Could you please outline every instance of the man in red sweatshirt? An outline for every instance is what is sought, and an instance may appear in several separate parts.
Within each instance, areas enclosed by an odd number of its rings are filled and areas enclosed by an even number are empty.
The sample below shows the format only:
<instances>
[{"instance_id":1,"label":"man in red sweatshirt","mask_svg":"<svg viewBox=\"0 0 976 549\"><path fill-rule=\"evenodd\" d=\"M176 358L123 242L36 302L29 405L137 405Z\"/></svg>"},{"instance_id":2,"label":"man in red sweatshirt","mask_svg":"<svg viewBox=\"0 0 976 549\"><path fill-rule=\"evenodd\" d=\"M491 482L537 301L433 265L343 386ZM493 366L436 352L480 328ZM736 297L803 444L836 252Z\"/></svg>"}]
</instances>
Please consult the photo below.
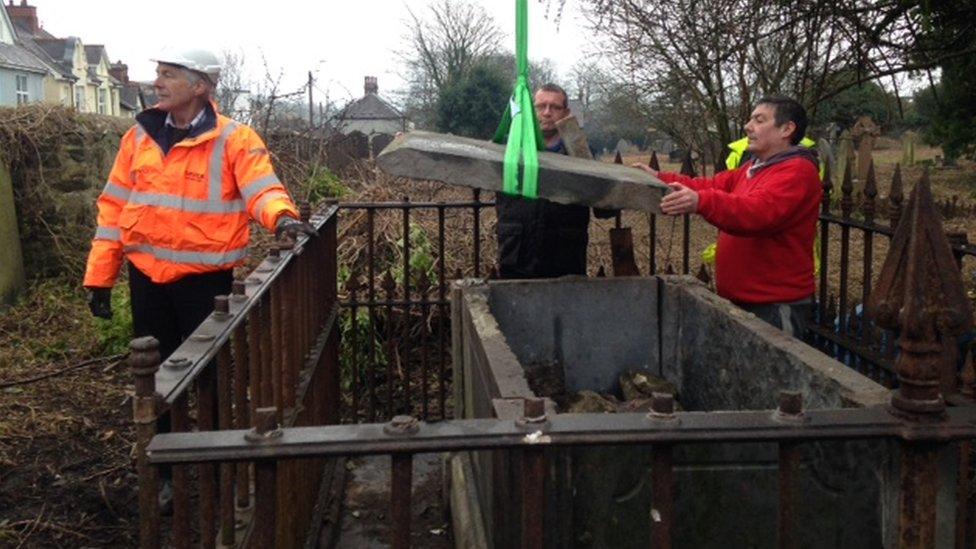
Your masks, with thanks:
<instances>
[{"instance_id":1,"label":"man in red sweatshirt","mask_svg":"<svg viewBox=\"0 0 976 549\"><path fill-rule=\"evenodd\" d=\"M802 337L802 327L812 308L815 290L813 258L810 251L813 247L822 192L816 152L798 145L807 128L807 116L802 106L792 99L782 96L766 96L759 101L745 127L752 159L736 169L719 173L713 178L692 178L675 173L655 172L642 166L668 184L672 191L661 200L661 212L671 215L697 213L719 230L715 274L717 293L795 337Z\"/></svg>"}]
</instances>

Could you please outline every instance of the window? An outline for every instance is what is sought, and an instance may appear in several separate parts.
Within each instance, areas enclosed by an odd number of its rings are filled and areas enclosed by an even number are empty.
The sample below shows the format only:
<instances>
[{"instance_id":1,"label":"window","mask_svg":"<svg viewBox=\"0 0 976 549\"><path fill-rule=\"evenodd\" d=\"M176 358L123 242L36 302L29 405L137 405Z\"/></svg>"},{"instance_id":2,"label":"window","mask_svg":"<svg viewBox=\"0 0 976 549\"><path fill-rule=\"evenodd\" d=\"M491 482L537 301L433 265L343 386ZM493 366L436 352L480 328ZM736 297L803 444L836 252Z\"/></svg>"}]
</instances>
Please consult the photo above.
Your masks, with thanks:
<instances>
[{"instance_id":1,"label":"window","mask_svg":"<svg viewBox=\"0 0 976 549\"><path fill-rule=\"evenodd\" d=\"M85 95L83 86L75 86L74 92L75 98L75 108L80 112L85 112Z\"/></svg>"},{"instance_id":2,"label":"window","mask_svg":"<svg viewBox=\"0 0 976 549\"><path fill-rule=\"evenodd\" d=\"M17 105L22 105L29 102L28 79L26 75L16 75L16 99Z\"/></svg>"},{"instance_id":3,"label":"window","mask_svg":"<svg viewBox=\"0 0 976 549\"><path fill-rule=\"evenodd\" d=\"M107 103L107 93L105 89L98 88L98 114L107 114L107 109L106 111Z\"/></svg>"}]
</instances>

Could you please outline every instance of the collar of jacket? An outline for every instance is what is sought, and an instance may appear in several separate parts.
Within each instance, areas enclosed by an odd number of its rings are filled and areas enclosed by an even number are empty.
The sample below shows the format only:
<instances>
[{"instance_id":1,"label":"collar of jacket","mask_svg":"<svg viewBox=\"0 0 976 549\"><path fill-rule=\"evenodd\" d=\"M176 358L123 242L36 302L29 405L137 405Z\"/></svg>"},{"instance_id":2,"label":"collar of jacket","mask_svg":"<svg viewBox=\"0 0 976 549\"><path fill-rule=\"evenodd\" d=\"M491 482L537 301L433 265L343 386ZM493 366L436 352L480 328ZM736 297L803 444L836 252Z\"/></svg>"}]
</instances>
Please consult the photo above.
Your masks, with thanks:
<instances>
[{"instance_id":1,"label":"collar of jacket","mask_svg":"<svg viewBox=\"0 0 976 549\"><path fill-rule=\"evenodd\" d=\"M204 106L204 117L200 124L194 127L184 140L185 145L191 146L203 141L216 138L219 132L218 125L219 112L216 103L211 100ZM154 107L142 111L136 116L136 120L143 128L148 135L158 142L157 136L164 130L167 112Z\"/></svg>"},{"instance_id":2,"label":"collar of jacket","mask_svg":"<svg viewBox=\"0 0 976 549\"><path fill-rule=\"evenodd\" d=\"M754 177L760 171L777 164L784 162L793 158L802 158L811 162L815 168L819 168L817 151L813 149L809 149L802 145L794 145L788 149L772 156L764 162L753 160L748 164L747 175L750 178Z\"/></svg>"}]
</instances>

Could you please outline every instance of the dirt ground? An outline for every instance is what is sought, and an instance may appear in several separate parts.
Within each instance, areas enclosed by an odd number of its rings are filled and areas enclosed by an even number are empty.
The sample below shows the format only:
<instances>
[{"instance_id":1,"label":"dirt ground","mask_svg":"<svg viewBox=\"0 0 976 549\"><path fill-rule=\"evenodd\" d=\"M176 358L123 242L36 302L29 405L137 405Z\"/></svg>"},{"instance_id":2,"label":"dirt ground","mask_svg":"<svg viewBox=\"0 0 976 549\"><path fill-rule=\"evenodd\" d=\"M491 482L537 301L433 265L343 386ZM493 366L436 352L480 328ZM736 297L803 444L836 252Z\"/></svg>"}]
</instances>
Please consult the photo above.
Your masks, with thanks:
<instances>
[{"instance_id":1,"label":"dirt ground","mask_svg":"<svg viewBox=\"0 0 976 549\"><path fill-rule=\"evenodd\" d=\"M101 325L89 316L82 292L71 279L34 283L18 305L0 313L0 547L49 547L132 546L136 537L136 484L130 455L134 439L131 424L132 375L119 363L120 343L126 336L113 325ZM934 168L930 176L937 197L959 196L963 202L976 202L976 165L963 162L959 168ZM463 275L472 275L471 214L451 214L447 220L449 273L463 266ZM471 192L433 184L416 184L387 189L380 185L364 191L360 200L392 200L408 194L413 200L470 199ZM657 223L657 263L681 269L681 221L662 218ZM596 220L591 224L590 273L594 275L601 266L610 271L608 232L614 220ZM633 227L637 262L643 273L647 272L649 246L647 215L625 211L623 225ZM495 255L493 211L489 208L481 213L481 275L487 274ZM691 225L691 272L698 271L700 250L715 239L715 231L697 218ZM885 148L876 154L880 196L887 196L893 165L901 152ZM341 260L362 261L363 247L355 229L350 229ZM394 244L399 230L399 217L379 217L377 228ZM951 219L946 225L954 230L966 231L976 241L976 219ZM437 238L435 214L418 215L412 220L422 225L431 241ZM856 230L852 232L851 263L858 266L863 244ZM884 260L884 239L875 239L874 276ZM973 298L976 261L967 259L965 280ZM922 172L918 166L903 170L907 193ZM430 533L425 542L439 543L450 535ZM831 256L837 258L838 237L831 233ZM937 150L920 149L919 159L935 157ZM440 529L440 517L431 519L429 531ZM852 286L858 288L860 273L852 272ZM647 156L633 156L624 160L647 162ZM834 263L827 266L832 277L838 274ZM676 170L676 164L663 167Z\"/></svg>"}]
</instances>

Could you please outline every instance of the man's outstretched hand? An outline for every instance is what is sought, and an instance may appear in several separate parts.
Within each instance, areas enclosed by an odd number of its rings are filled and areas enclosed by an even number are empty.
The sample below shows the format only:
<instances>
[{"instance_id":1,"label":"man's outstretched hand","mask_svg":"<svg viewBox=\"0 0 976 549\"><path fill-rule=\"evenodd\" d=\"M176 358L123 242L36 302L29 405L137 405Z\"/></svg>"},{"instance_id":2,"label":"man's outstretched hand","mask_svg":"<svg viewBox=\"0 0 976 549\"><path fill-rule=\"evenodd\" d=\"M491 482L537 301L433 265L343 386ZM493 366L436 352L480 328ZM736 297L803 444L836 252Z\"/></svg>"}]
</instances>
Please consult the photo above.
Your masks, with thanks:
<instances>
[{"instance_id":1,"label":"man's outstretched hand","mask_svg":"<svg viewBox=\"0 0 976 549\"><path fill-rule=\"evenodd\" d=\"M280 240L287 237L293 240L297 239L299 234L305 234L311 236L317 236L318 234L314 227L309 224L287 216L282 216L277 223L275 230L275 237Z\"/></svg>"},{"instance_id":2,"label":"man's outstretched hand","mask_svg":"<svg viewBox=\"0 0 976 549\"><path fill-rule=\"evenodd\" d=\"M699 196L697 192L683 185L676 183L667 184L672 191L662 198L660 205L662 213L670 215L676 215L697 213L699 200Z\"/></svg>"},{"instance_id":3,"label":"man's outstretched hand","mask_svg":"<svg viewBox=\"0 0 976 549\"><path fill-rule=\"evenodd\" d=\"M88 304L92 315L99 318L108 319L112 319L111 296L111 288L89 288L89 293Z\"/></svg>"}]
</instances>

